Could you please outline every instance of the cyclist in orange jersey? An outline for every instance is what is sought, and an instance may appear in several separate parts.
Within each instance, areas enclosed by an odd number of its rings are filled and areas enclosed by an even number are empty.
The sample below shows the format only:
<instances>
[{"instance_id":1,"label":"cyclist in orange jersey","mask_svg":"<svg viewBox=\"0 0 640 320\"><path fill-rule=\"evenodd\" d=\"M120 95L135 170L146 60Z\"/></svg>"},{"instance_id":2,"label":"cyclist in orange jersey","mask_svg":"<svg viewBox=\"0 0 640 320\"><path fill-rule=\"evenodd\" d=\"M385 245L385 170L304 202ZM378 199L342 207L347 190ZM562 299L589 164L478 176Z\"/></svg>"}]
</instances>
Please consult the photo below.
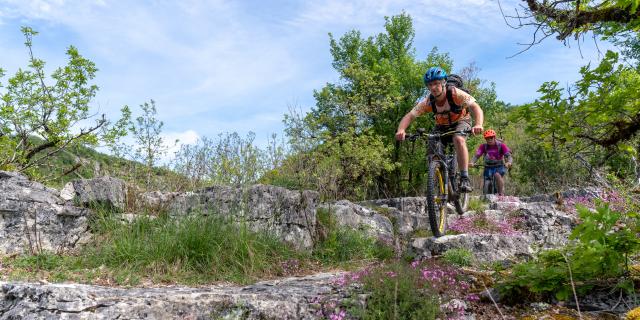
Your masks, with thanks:
<instances>
[{"instance_id":1,"label":"cyclist in orange jersey","mask_svg":"<svg viewBox=\"0 0 640 320\"><path fill-rule=\"evenodd\" d=\"M482 110L474 98L460 88L452 85L447 85L447 72L438 66L428 69L423 78L425 85L431 94L416 104L413 109L404 116L400 122L395 136L397 140L401 141L405 139L405 131L415 118L427 112L435 113L436 126L435 130L439 132L460 131L470 128L474 135L483 133L483 123L484 119ZM472 188L469 181L468 172L469 157L467 148L465 135L455 134L452 138L455 149L461 177L460 191L465 192L471 192ZM472 128L470 113L475 123Z\"/></svg>"}]
</instances>

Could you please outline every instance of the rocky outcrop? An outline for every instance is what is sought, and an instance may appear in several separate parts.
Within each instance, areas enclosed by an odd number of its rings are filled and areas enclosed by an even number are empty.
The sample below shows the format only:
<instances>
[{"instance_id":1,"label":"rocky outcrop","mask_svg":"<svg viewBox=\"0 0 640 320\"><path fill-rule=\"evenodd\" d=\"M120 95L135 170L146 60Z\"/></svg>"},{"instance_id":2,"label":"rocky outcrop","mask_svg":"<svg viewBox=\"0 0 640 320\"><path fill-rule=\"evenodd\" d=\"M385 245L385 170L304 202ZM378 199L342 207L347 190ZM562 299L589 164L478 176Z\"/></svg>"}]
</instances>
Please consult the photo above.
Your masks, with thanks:
<instances>
[{"instance_id":1,"label":"rocky outcrop","mask_svg":"<svg viewBox=\"0 0 640 320\"><path fill-rule=\"evenodd\" d=\"M179 287L139 288L126 289L73 284L0 283L0 319L319 319L324 318L322 311L322 304L329 301L344 298L340 288L332 283L336 274L323 273L301 278L290 278L272 281L266 281L243 287L229 286L215 286L195 288Z\"/></svg>"},{"instance_id":2,"label":"rocky outcrop","mask_svg":"<svg viewBox=\"0 0 640 320\"><path fill-rule=\"evenodd\" d=\"M126 201L127 187L124 181L116 178L106 176L92 179L80 179L67 183L61 191L60 196L66 200L73 200L79 204L86 207L98 205L114 209L122 213L126 208Z\"/></svg>"},{"instance_id":3,"label":"rocky outcrop","mask_svg":"<svg viewBox=\"0 0 640 320\"><path fill-rule=\"evenodd\" d=\"M87 217L90 213L87 209L75 207L58 196L59 192L54 189L48 188L39 183L30 181L23 175L13 172L0 171L0 254L32 252L43 250L58 252L73 249L79 244L88 241L89 237Z\"/></svg>"},{"instance_id":4,"label":"rocky outcrop","mask_svg":"<svg viewBox=\"0 0 640 320\"><path fill-rule=\"evenodd\" d=\"M550 194L544 194L536 195L528 197L520 197L519 200L523 202L555 202L562 198L566 199L569 198L583 197L592 198L600 198L603 192L602 188L592 187L587 187L583 188L574 188L563 191Z\"/></svg>"},{"instance_id":5,"label":"rocky outcrop","mask_svg":"<svg viewBox=\"0 0 640 320\"><path fill-rule=\"evenodd\" d=\"M401 198L396 198L380 199L360 202L360 204L371 208L379 213L384 213L385 216L389 217L395 226L395 229L399 236L404 237L409 237L415 232L419 230L429 230L429 225L428 218L425 210L426 206L426 201L424 197L405 197Z\"/></svg>"},{"instance_id":6,"label":"rocky outcrop","mask_svg":"<svg viewBox=\"0 0 640 320\"><path fill-rule=\"evenodd\" d=\"M318 200L318 193L313 191L294 191L279 187L267 185L255 185L245 189L222 186L215 186L198 192L176 193L169 193L153 192L142 195L142 201L149 206L168 213L173 216L179 216L193 213L216 214L239 222L246 223L254 231L267 231L300 249L312 249L316 220L316 208Z\"/></svg>"},{"instance_id":7,"label":"rocky outcrop","mask_svg":"<svg viewBox=\"0 0 640 320\"><path fill-rule=\"evenodd\" d=\"M461 248L469 250L474 256L476 261L484 263L509 259L527 257L531 255L531 250L529 246L529 239L524 236L511 236L496 234L459 234L457 235L447 235L437 238L414 238L410 245L410 250L415 254L417 258L429 258L433 256L440 255L448 250L456 248Z\"/></svg>"},{"instance_id":8,"label":"rocky outcrop","mask_svg":"<svg viewBox=\"0 0 640 320\"><path fill-rule=\"evenodd\" d=\"M486 214L492 216L496 219L504 219L508 217L514 217L519 218L518 230L531 239L531 243L539 247L555 247L566 244L569 235L572 229L577 223L577 216L560 210L555 202L525 202L516 197L506 197L506 199L495 197L488 198L490 207L495 209L485 211Z\"/></svg>"},{"instance_id":9,"label":"rocky outcrop","mask_svg":"<svg viewBox=\"0 0 640 320\"><path fill-rule=\"evenodd\" d=\"M394 236L393 226L390 220L386 217L369 208L355 204L346 200L342 200L332 204L323 204L319 209L327 210L335 220L337 225L350 228L356 230L361 230L366 234L371 237L382 240L388 243L392 243Z\"/></svg>"},{"instance_id":10,"label":"rocky outcrop","mask_svg":"<svg viewBox=\"0 0 640 320\"><path fill-rule=\"evenodd\" d=\"M520 224L520 230L526 234L531 240L534 243L541 247L555 247L566 244L571 231L577 224L577 217L566 213L557 209L555 204L547 202L535 202L522 205L513 215L523 218Z\"/></svg>"}]
</instances>

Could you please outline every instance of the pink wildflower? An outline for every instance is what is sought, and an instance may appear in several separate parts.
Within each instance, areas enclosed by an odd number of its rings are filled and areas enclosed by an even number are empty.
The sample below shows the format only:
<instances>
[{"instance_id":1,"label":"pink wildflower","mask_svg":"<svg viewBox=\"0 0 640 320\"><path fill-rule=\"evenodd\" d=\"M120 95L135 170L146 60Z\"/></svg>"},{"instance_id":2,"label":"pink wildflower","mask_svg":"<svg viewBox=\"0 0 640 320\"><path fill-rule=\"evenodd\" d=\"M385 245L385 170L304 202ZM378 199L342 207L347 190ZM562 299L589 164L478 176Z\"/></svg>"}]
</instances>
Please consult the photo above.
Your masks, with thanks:
<instances>
[{"instance_id":1,"label":"pink wildflower","mask_svg":"<svg viewBox=\"0 0 640 320\"><path fill-rule=\"evenodd\" d=\"M343 320L345 317L346 316L346 312L343 310L342 310L337 314L334 313L329 316L329 319L332 320Z\"/></svg>"}]
</instances>

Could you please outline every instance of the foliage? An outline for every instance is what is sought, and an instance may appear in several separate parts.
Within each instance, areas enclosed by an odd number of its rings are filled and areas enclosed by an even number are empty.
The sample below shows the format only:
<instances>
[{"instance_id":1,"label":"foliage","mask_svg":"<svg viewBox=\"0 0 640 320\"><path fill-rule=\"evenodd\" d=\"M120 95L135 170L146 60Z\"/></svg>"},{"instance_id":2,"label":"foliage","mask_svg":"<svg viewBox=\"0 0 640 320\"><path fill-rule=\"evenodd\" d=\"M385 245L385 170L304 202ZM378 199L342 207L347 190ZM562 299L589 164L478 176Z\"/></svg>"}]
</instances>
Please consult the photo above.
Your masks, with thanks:
<instances>
[{"instance_id":1,"label":"foliage","mask_svg":"<svg viewBox=\"0 0 640 320\"><path fill-rule=\"evenodd\" d=\"M448 250L444 253L443 257L444 261L450 264L463 267L467 266L471 266L474 260L473 253L469 250L465 248L453 248L455 249Z\"/></svg>"},{"instance_id":2,"label":"foliage","mask_svg":"<svg viewBox=\"0 0 640 320\"><path fill-rule=\"evenodd\" d=\"M346 288L350 295L350 299L345 299L339 303L329 302L329 308L323 308L323 315L340 315L344 318L369 319L438 319L459 319L465 317L465 310L460 303L455 303L456 300L478 301L478 296L470 292L470 285L468 277L460 273L458 268L427 261L426 262L414 261L409 264L401 261L395 261L385 265L371 266L358 271L342 275L336 280L335 284ZM359 303L363 294L367 295L366 304Z\"/></svg>"},{"instance_id":3,"label":"foliage","mask_svg":"<svg viewBox=\"0 0 640 320\"><path fill-rule=\"evenodd\" d=\"M157 119L157 111L154 99L144 103L140 107L142 114L133 121L129 120L131 112L128 106L123 107L122 112L127 113L129 116L118 123L123 129L121 134L124 136L130 134L133 139L133 144L118 141L114 141L109 144L110 151L116 156L131 160L125 163L129 164L128 171L124 176L131 178L134 182L139 182L148 189L156 188L166 183L155 183L153 173L161 158L166 155L168 148L164 140L161 135L164 123Z\"/></svg>"},{"instance_id":4,"label":"foliage","mask_svg":"<svg viewBox=\"0 0 640 320\"><path fill-rule=\"evenodd\" d=\"M422 146L395 143L394 134L400 120L415 105L416 101L427 94L422 79L423 72L430 66L441 66L451 71L454 63L448 54L439 52L435 47L423 61L417 58L413 47L414 31L411 17L405 13L385 19L385 32L366 38L358 31L350 31L338 39L330 35L330 48L333 59L332 65L341 77L339 83L330 83L313 93L317 104L305 115L295 110L285 117L286 132L290 142L292 154L272 177L271 182L320 190L324 199L351 198L389 197L401 194L416 194L421 190L426 167L424 162L426 149ZM496 110L505 106L497 102L494 87L483 88L480 80L476 78L478 69L473 65L461 71L478 101ZM415 127L433 128L433 120L430 115L415 119ZM292 168L306 168L304 172Z\"/></svg>"},{"instance_id":5,"label":"foliage","mask_svg":"<svg viewBox=\"0 0 640 320\"><path fill-rule=\"evenodd\" d=\"M578 166L574 159L568 158L568 154L561 152L561 146L550 147L544 143L544 141L536 140L531 137L527 137L514 141L518 143L509 145L517 148L517 160L513 160L516 164L511 173L512 181L517 183L516 195L548 193L554 192L559 189L582 184L588 182L588 171L582 166Z\"/></svg>"},{"instance_id":6,"label":"foliage","mask_svg":"<svg viewBox=\"0 0 640 320\"><path fill-rule=\"evenodd\" d=\"M146 102L140 106L143 114L136 118L135 123L132 123L129 129L135 140L136 146L133 150L135 155L134 159L142 162L145 166L143 167L146 178L146 184L147 188L151 188L151 178L152 170L162 156L166 155L167 148L161 135L164 123L156 118L157 112L154 100L150 100L150 104Z\"/></svg>"},{"instance_id":7,"label":"foliage","mask_svg":"<svg viewBox=\"0 0 640 320\"><path fill-rule=\"evenodd\" d=\"M560 1L551 2L547 1L527 0L527 11L524 16L509 17L523 19L518 23L537 26L536 34L539 30L546 36L556 33L559 40L563 40L572 35L576 37L589 31L605 36L610 36L630 31L637 32L640 28L640 13L638 9L640 1L636 0L588 0L582 1L578 0Z\"/></svg>"},{"instance_id":8,"label":"foliage","mask_svg":"<svg viewBox=\"0 0 640 320\"><path fill-rule=\"evenodd\" d=\"M627 272L627 263L630 256L637 253L640 249L640 241L637 236L639 229L637 213L631 212L625 214L611 210L608 204L599 204L594 212L579 205L578 212L582 222L571 233L570 240L575 240L563 248L544 251L539 254L536 260L519 264L513 268L513 273L500 284L500 289L505 296L520 300L524 298L548 298L552 295L561 300L565 300L570 297L572 282L579 294L585 293L597 286L609 286L622 285L626 280L622 278Z\"/></svg>"},{"instance_id":9,"label":"foliage","mask_svg":"<svg viewBox=\"0 0 640 320\"><path fill-rule=\"evenodd\" d=\"M374 259L385 260L393 257L394 252L390 245L366 235L362 230L356 230L346 227L341 227L337 225L335 219L328 210L318 210L318 227L321 231L320 241L316 243L313 252L313 256L324 263L340 263L357 260L368 259Z\"/></svg>"},{"instance_id":10,"label":"foliage","mask_svg":"<svg viewBox=\"0 0 640 320\"><path fill-rule=\"evenodd\" d=\"M110 126L104 115L96 119L94 124L90 125L92 118L89 105L99 88L89 82L94 78L97 71L95 64L81 55L75 47L69 46L66 52L68 59L67 65L52 72L50 81L45 74L45 62L35 57L32 50L32 38L38 33L30 27L23 27L22 31L26 39L25 45L29 53L29 64L27 69L19 69L13 77L9 78L6 86L0 94L0 170L15 170L27 173L40 180L50 180L71 173L83 164L77 163L69 167L53 167L48 162L52 156L65 150L77 146L94 146L103 141L117 139L121 128ZM47 172L47 176L37 176L38 172ZM0 78L5 74L0 68ZM47 170L38 171L46 166Z\"/></svg>"},{"instance_id":11,"label":"foliage","mask_svg":"<svg viewBox=\"0 0 640 320\"><path fill-rule=\"evenodd\" d=\"M567 96L563 95L557 81L545 82L538 91L543 95L534 102L523 106L514 113L514 121L524 120L527 134L538 137L537 141L529 143L530 152L522 150L529 155L520 160L543 161L539 163L532 163L525 175L535 180L535 168L542 168L548 164L543 174L549 178L556 179L564 175L566 169L577 159L586 163L586 168L592 171L607 166L621 177L636 174L630 170L637 162L639 140L635 137L640 130L640 107L639 100L640 74L636 68L618 63L618 54L609 51L597 67L584 66L581 70L582 78L569 90ZM564 174L555 174L548 169L555 170ZM540 156L534 158L535 153Z\"/></svg>"},{"instance_id":12,"label":"foliage","mask_svg":"<svg viewBox=\"0 0 640 320\"><path fill-rule=\"evenodd\" d=\"M468 211L473 211L477 214L482 214L487 208L488 210L488 204L487 202L482 200L481 198L472 197L469 199L468 206Z\"/></svg>"},{"instance_id":13,"label":"foliage","mask_svg":"<svg viewBox=\"0 0 640 320\"><path fill-rule=\"evenodd\" d=\"M367 299L366 308L362 310L353 308L348 311L361 319L435 319L439 312L438 298L430 289L429 285L419 272L402 263L396 263L385 267L377 269L365 276L363 280L364 290L371 293Z\"/></svg>"},{"instance_id":14,"label":"foliage","mask_svg":"<svg viewBox=\"0 0 640 320\"><path fill-rule=\"evenodd\" d=\"M254 145L255 134L250 131L244 139L237 132L220 134L217 139L203 138L193 145L182 145L180 149L176 154L172 166L175 171L187 177L191 182L190 189L199 188L209 185L227 185L239 187L253 184L269 169L267 161L267 153ZM277 154L282 151L274 150L270 162L277 164L282 155ZM278 148L277 144L273 145Z\"/></svg>"},{"instance_id":15,"label":"foliage","mask_svg":"<svg viewBox=\"0 0 640 320\"><path fill-rule=\"evenodd\" d=\"M130 270L134 273L144 275L150 272L157 277L188 282L222 280L246 283L267 275L283 273L283 262L304 257L287 246L266 233L255 233L248 230L246 226L237 226L213 214L205 215L194 214L183 217L172 218L165 215L140 217L129 224L122 224L116 215L102 215L93 223L94 229L100 233L92 245L87 246L80 257L83 267L96 268L102 265L115 269L121 268Z\"/></svg>"}]
</instances>

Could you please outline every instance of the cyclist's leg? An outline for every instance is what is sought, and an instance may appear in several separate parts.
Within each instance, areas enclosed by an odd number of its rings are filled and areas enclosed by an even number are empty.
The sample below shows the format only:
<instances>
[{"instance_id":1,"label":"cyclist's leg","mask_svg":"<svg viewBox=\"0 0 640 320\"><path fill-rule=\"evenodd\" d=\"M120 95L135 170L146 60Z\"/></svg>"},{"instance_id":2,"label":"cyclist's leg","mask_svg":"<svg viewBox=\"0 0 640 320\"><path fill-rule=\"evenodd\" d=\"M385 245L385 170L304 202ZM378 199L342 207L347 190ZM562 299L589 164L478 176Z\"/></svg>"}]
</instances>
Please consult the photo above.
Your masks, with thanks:
<instances>
[{"instance_id":1,"label":"cyclist's leg","mask_svg":"<svg viewBox=\"0 0 640 320\"><path fill-rule=\"evenodd\" d=\"M497 167L494 174L498 189L498 193L501 195L504 195L504 180L503 176L504 176L506 172L504 166Z\"/></svg>"},{"instance_id":2,"label":"cyclist's leg","mask_svg":"<svg viewBox=\"0 0 640 320\"><path fill-rule=\"evenodd\" d=\"M453 138L453 142L456 150L456 154L458 163L458 167L461 172L468 170L468 164L469 160L468 155L468 151L466 143L466 138L464 135L460 135L456 134ZM471 129L471 122L467 119L461 119L455 126L455 131L461 131Z\"/></svg>"},{"instance_id":3,"label":"cyclist's leg","mask_svg":"<svg viewBox=\"0 0 640 320\"><path fill-rule=\"evenodd\" d=\"M502 177L499 172L495 171L494 176L497 186L497 190L499 195L504 195L504 182Z\"/></svg>"},{"instance_id":4,"label":"cyclist's leg","mask_svg":"<svg viewBox=\"0 0 640 320\"><path fill-rule=\"evenodd\" d=\"M490 186L491 182L490 175L490 171L489 169L485 167L483 171L483 194L487 194L490 193Z\"/></svg>"},{"instance_id":5,"label":"cyclist's leg","mask_svg":"<svg viewBox=\"0 0 640 320\"><path fill-rule=\"evenodd\" d=\"M461 178L461 192L471 192L472 188L469 181L468 172L468 161L469 163L468 151L466 143L466 138L464 135L460 135L456 134L453 138L454 147L455 147L458 164L458 168L460 172ZM471 128L471 125L469 121L464 119L457 122L455 129L457 131L461 131L466 130Z\"/></svg>"}]
</instances>

